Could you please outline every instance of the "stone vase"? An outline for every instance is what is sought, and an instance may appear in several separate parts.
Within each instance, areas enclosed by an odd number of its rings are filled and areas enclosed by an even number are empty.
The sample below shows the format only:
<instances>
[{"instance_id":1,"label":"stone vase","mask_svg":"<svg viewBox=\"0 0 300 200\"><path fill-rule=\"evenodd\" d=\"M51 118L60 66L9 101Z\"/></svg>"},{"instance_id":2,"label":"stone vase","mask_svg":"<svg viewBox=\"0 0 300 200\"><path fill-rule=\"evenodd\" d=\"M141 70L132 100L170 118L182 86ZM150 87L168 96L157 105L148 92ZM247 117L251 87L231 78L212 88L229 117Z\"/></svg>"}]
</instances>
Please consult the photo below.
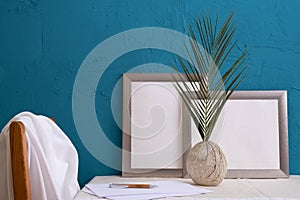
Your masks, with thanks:
<instances>
[{"instance_id":1,"label":"stone vase","mask_svg":"<svg viewBox=\"0 0 300 200\"><path fill-rule=\"evenodd\" d=\"M186 164L187 171L189 175L194 182L199 185L208 186L216 186L220 184L226 176L227 170L227 162L224 154L221 149L216 143L209 141L200 142L195 145L189 152L187 157Z\"/></svg>"}]
</instances>

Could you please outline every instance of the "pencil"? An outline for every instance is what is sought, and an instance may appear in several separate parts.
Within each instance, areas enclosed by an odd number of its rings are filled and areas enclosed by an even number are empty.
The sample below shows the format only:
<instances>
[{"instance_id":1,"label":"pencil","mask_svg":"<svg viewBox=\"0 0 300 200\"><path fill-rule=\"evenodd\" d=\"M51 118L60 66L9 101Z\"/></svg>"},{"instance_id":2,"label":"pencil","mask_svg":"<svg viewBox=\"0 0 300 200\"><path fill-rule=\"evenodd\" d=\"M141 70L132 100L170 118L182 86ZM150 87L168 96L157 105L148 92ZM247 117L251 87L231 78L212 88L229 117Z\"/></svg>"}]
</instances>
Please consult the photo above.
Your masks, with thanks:
<instances>
[{"instance_id":1,"label":"pencil","mask_svg":"<svg viewBox=\"0 0 300 200\"><path fill-rule=\"evenodd\" d=\"M113 183L109 185L111 188L117 188L121 187L126 188L149 188L152 186L149 184L143 184L137 183L139 184L131 183L133 184L118 183Z\"/></svg>"}]
</instances>

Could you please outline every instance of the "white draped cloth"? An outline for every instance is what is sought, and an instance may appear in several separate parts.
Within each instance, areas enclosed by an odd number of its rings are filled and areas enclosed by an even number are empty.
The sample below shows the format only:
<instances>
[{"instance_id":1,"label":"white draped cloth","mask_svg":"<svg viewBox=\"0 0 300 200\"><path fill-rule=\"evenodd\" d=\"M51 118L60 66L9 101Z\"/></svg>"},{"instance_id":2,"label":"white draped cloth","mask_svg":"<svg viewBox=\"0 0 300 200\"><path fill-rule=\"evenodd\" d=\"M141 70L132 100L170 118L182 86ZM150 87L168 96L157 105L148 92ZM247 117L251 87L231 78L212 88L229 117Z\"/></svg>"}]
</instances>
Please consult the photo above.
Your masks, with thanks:
<instances>
[{"instance_id":1,"label":"white draped cloth","mask_svg":"<svg viewBox=\"0 0 300 200\"><path fill-rule=\"evenodd\" d=\"M11 167L9 132L9 126L12 121L21 121L25 125L26 133L26 138L28 146L28 162L30 174L30 178L32 197L33 200L72 200L79 191L79 185L77 180L78 166L78 155L75 148L69 139L61 129L50 119L44 116L33 114L29 112L22 112L11 119L3 129L0 135L0 200L13 200L12 176Z\"/></svg>"}]
</instances>

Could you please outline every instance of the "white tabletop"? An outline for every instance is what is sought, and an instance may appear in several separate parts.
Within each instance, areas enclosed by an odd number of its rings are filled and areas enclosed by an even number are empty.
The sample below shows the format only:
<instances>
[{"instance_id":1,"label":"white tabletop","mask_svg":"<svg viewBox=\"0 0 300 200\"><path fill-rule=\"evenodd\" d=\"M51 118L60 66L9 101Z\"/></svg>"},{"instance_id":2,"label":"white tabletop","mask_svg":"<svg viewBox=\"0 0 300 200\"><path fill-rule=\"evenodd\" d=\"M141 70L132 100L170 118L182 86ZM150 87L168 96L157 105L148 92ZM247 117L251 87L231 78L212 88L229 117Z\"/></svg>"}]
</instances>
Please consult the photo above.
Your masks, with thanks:
<instances>
[{"instance_id":1,"label":"white tabletop","mask_svg":"<svg viewBox=\"0 0 300 200\"><path fill-rule=\"evenodd\" d=\"M174 197L164 198L164 200L181 200L210 199L215 199L219 200L223 199L227 200L232 199L246 199L248 200L253 199L257 200L260 199L267 200L292 199L296 199L300 200L300 176L291 176L287 179L225 179L219 186L215 187L210 187L196 186L206 188L214 192L210 193L185 197ZM96 184L116 182L127 182L131 181L136 182L148 181L169 180L180 180L187 183L193 184L193 181L189 179L167 178L123 178L119 176L98 176L92 179L90 183ZM87 194L81 191L76 197L75 200L89 200L102 199L95 196Z\"/></svg>"}]
</instances>

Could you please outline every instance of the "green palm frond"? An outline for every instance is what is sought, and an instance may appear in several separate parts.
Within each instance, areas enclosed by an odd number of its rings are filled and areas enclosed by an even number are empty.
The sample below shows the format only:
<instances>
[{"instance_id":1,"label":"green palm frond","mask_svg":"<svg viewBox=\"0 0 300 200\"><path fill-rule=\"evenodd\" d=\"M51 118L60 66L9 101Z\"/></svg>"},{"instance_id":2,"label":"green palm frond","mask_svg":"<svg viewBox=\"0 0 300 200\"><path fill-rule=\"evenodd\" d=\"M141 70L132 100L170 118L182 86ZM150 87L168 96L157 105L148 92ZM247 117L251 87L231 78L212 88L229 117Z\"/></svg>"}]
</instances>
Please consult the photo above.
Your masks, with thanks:
<instances>
[{"instance_id":1,"label":"green palm frond","mask_svg":"<svg viewBox=\"0 0 300 200\"><path fill-rule=\"evenodd\" d=\"M184 56L185 60L178 56L180 67L174 67L177 73L173 76L176 83L176 87L180 94L183 101L191 115L196 125L200 135L204 141L209 140L215 125L226 102L234 91L245 78L245 71L248 66L245 63L248 50L244 50L227 69L223 75L220 75L220 71L224 70L225 63L236 45L237 41L232 41L237 27L232 23L233 13L231 13L225 21L218 31L218 17L216 17L215 24L209 16L205 16L200 19L196 20L196 32L190 25L189 29L190 37L189 41L185 46ZM183 70L183 74L179 73L179 69Z\"/></svg>"}]
</instances>

